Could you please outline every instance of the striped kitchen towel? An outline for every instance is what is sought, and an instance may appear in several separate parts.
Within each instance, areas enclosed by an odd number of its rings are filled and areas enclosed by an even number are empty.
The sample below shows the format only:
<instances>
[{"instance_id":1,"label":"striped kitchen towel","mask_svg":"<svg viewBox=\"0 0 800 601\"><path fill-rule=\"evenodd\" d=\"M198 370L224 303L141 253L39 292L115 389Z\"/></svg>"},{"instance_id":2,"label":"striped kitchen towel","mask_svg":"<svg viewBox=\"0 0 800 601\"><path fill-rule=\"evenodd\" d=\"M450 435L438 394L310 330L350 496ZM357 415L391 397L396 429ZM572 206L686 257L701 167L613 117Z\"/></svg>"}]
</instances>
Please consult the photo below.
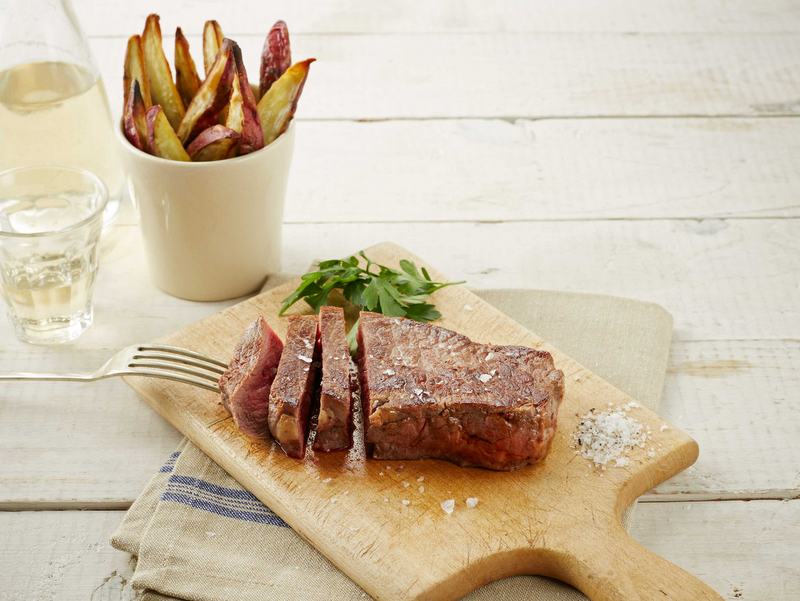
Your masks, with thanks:
<instances>
[{"instance_id":1,"label":"striped kitchen towel","mask_svg":"<svg viewBox=\"0 0 800 601\"><path fill-rule=\"evenodd\" d=\"M282 519L259 501L191 443L185 442L171 455L132 506L111 541L115 547L138 557L131 582L142 601L189 600L193 601L334 600L347 601L369 599L361 589L286 525ZM478 294L649 407L657 411L664 379L672 329L671 317L657 305L612 297L529 290L483 291ZM522 576L493 582L468 596L469 601L508 600L574 601L586 598L570 587L545 578Z\"/></svg>"}]
</instances>

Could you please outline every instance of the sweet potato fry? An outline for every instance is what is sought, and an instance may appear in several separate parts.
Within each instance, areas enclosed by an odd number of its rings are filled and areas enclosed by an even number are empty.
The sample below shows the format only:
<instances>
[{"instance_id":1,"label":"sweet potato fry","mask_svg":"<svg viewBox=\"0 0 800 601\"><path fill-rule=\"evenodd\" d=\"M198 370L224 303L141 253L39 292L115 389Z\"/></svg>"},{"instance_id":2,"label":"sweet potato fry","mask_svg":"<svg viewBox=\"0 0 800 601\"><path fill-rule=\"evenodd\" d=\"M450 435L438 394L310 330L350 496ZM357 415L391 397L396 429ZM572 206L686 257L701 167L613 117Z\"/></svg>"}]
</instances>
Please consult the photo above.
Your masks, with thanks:
<instances>
[{"instance_id":1,"label":"sweet potato fry","mask_svg":"<svg viewBox=\"0 0 800 601\"><path fill-rule=\"evenodd\" d=\"M146 73L149 81L152 102L161 105L173 129L178 126L185 113L185 108L172 77L170 67L163 50L161 32L158 15L150 14L147 18L142 40Z\"/></svg>"},{"instance_id":2,"label":"sweet potato fry","mask_svg":"<svg viewBox=\"0 0 800 601\"><path fill-rule=\"evenodd\" d=\"M190 161L191 159L178 138L168 120L165 113L160 105L153 105L148 109L146 117L149 149L151 153L159 157L179 161Z\"/></svg>"},{"instance_id":3,"label":"sweet potato fry","mask_svg":"<svg viewBox=\"0 0 800 601\"><path fill-rule=\"evenodd\" d=\"M189 44L180 27L177 27L175 35L175 62L176 82L178 91L185 106L189 105L192 99L201 85L201 81L198 75L194 61L190 53Z\"/></svg>"},{"instance_id":4,"label":"sweet potato fry","mask_svg":"<svg viewBox=\"0 0 800 601\"><path fill-rule=\"evenodd\" d=\"M146 117L146 107L140 89L139 80L133 79L131 85L131 89L128 93L123 113L123 128L126 138L137 148L147 152L148 142L148 133Z\"/></svg>"},{"instance_id":5,"label":"sweet potato fry","mask_svg":"<svg viewBox=\"0 0 800 601\"><path fill-rule=\"evenodd\" d=\"M232 49L233 44L231 40L225 39L221 47L214 64L189 106L177 130L178 138L185 143L189 141L200 132L216 123L219 112L227 103L230 96L232 84L235 72L235 62Z\"/></svg>"},{"instance_id":6,"label":"sweet potato fry","mask_svg":"<svg viewBox=\"0 0 800 601\"><path fill-rule=\"evenodd\" d=\"M291 65L291 54L288 27L284 21L279 20L272 27L268 33L263 46L260 68L260 76L259 85L260 97L263 97L271 86Z\"/></svg>"},{"instance_id":7,"label":"sweet potato fry","mask_svg":"<svg viewBox=\"0 0 800 601\"><path fill-rule=\"evenodd\" d=\"M192 160L198 162L220 160L227 158L235 154L235 148L240 140L240 134L223 125L217 124L199 133L189 146L187 150Z\"/></svg>"},{"instance_id":8,"label":"sweet potato fry","mask_svg":"<svg viewBox=\"0 0 800 601\"><path fill-rule=\"evenodd\" d=\"M204 70L207 77L216 59L218 52L222 45L224 37L221 27L216 20L205 21L203 33L203 48Z\"/></svg>"},{"instance_id":9,"label":"sweet potato fry","mask_svg":"<svg viewBox=\"0 0 800 601\"><path fill-rule=\"evenodd\" d=\"M286 70L282 76L274 83L260 100L257 107L264 139L264 144L268 145L283 133L288 126L296 110L298 100L302 92L308 73L310 64L316 60L312 58L297 63Z\"/></svg>"},{"instance_id":10,"label":"sweet potato fry","mask_svg":"<svg viewBox=\"0 0 800 601\"><path fill-rule=\"evenodd\" d=\"M128 104L128 97L132 89L132 81L139 81L140 92L146 108L150 107L152 103L149 82L146 72L141 40L140 35L134 35L129 38L127 46L124 64L123 90L124 96L124 105Z\"/></svg>"},{"instance_id":11,"label":"sweet potato fry","mask_svg":"<svg viewBox=\"0 0 800 601\"><path fill-rule=\"evenodd\" d=\"M231 116L232 106L235 101L234 96L237 91L241 101L241 107L237 107L236 111L241 111L241 116L236 115L234 130L241 134L239 149L240 154L246 154L264 147L263 134L259 119L255 95L249 83L240 47L235 42L231 44L235 66L234 84L228 111L228 120Z\"/></svg>"}]
</instances>

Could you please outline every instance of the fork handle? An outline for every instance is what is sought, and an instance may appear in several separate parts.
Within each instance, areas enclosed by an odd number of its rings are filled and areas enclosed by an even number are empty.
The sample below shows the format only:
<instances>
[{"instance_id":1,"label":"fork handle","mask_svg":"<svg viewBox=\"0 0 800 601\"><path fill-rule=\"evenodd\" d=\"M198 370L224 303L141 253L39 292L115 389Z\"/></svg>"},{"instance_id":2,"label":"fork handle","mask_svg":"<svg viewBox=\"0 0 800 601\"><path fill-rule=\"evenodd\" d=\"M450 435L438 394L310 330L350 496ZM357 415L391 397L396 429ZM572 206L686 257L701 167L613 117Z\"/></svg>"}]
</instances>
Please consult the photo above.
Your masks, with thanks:
<instances>
[{"instance_id":1,"label":"fork handle","mask_svg":"<svg viewBox=\"0 0 800 601\"><path fill-rule=\"evenodd\" d=\"M20 381L27 380L50 381L70 381L77 382L84 381L86 382L98 379L97 377L91 374L87 374L69 373L65 374L43 373L20 372L11 374L0 374L0 382L5 381Z\"/></svg>"}]
</instances>

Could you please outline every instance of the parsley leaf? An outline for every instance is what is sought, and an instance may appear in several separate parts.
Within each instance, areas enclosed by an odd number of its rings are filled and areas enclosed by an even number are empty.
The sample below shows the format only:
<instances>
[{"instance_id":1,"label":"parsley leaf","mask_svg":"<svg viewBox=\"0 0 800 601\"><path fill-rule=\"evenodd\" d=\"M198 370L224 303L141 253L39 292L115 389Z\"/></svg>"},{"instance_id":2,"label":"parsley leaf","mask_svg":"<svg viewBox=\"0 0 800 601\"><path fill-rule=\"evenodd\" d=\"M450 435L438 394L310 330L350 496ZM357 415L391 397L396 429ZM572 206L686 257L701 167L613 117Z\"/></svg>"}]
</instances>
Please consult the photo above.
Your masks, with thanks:
<instances>
[{"instance_id":1,"label":"parsley leaf","mask_svg":"<svg viewBox=\"0 0 800 601\"><path fill-rule=\"evenodd\" d=\"M362 250L357 256L323 261L318 264L318 271L310 272L302 276L300 286L283 300L279 315L283 315L291 306L302 299L316 312L327 303L330 293L335 289L340 289L346 300L363 310L378 312L388 316L404 317L418 321L434 321L442 315L428 300L429 295L445 287L464 282L434 282L425 267L418 268L412 261L404 259L399 262L399 270L373 262ZM348 334L348 339L354 348L356 326ZM364 262L364 266L360 265L359 256Z\"/></svg>"}]
</instances>

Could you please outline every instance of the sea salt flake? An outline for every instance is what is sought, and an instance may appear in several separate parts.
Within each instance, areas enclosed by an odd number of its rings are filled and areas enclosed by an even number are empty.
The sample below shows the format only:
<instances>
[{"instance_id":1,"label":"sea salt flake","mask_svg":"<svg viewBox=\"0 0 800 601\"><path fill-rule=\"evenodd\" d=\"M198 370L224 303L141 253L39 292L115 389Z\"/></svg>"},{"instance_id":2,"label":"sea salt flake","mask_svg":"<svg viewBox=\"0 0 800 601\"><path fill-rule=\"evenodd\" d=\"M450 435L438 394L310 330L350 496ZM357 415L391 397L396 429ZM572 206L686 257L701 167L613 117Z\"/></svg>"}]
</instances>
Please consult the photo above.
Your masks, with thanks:
<instances>
[{"instance_id":1,"label":"sea salt flake","mask_svg":"<svg viewBox=\"0 0 800 601\"><path fill-rule=\"evenodd\" d=\"M302 361L310 364L312 362L312 358L311 357L307 357L303 355L298 354L297 357L299 359Z\"/></svg>"},{"instance_id":2,"label":"sea salt flake","mask_svg":"<svg viewBox=\"0 0 800 601\"><path fill-rule=\"evenodd\" d=\"M487 361L491 361L494 357L494 352L490 352L486 355L485 360Z\"/></svg>"},{"instance_id":3,"label":"sea salt flake","mask_svg":"<svg viewBox=\"0 0 800 601\"><path fill-rule=\"evenodd\" d=\"M476 507L479 501L478 498L474 497L468 497L465 502L467 507L471 509Z\"/></svg>"},{"instance_id":4,"label":"sea salt flake","mask_svg":"<svg viewBox=\"0 0 800 601\"><path fill-rule=\"evenodd\" d=\"M380 476L384 476L384 472L382 471L380 471L378 475Z\"/></svg>"},{"instance_id":5,"label":"sea salt flake","mask_svg":"<svg viewBox=\"0 0 800 601\"><path fill-rule=\"evenodd\" d=\"M385 375L389 375L390 376L395 375L395 370L391 369L387 369L383 371L384 376Z\"/></svg>"},{"instance_id":6,"label":"sea salt flake","mask_svg":"<svg viewBox=\"0 0 800 601\"><path fill-rule=\"evenodd\" d=\"M477 377L482 383L486 383L491 380L493 376L491 374L485 373L486 374L481 374Z\"/></svg>"},{"instance_id":7,"label":"sea salt flake","mask_svg":"<svg viewBox=\"0 0 800 601\"><path fill-rule=\"evenodd\" d=\"M450 515L453 513L455 506L455 501L453 498L442 501L440 505L442 509L446 514Z\"/></svg>"},{"instance_id":8,"label":"sea salt flake","mask_svg":"<svg viewBox=\"0 0 800 601\"><path fill-rule=\"evenodd\" d=\"M410 505L410 501L407 499L402 499L401 503L405 506L409 506Z\"/></svg>"},{"instance_id":9,"label":"sea salt flake","mask_svg":"<svg viewBox=\"0 0 800 601\"><path fill-rule=\"evenodd\" d=\"M624 407L600 412L593 409L581 416L578 426L572 436L572 446L585 458L593 462L594 466L604 469L609 465L622 466L627 464L623 461L621 465L617 460L626 459L625 455L635 447L644 448L644 444L647 439L647 433L642 424L627 414Z\"/></svg>"},{"instance_id":10,"label":"sea salt flake","mask_svg":"<svg viewBox=\"0 0 800 601\"><path fill-rule=\"evenodd\" d=\"M332 478L330 477L328 477L322 480L323 483L327 483L331 482Z\"/></svg>"}]
</instances>

